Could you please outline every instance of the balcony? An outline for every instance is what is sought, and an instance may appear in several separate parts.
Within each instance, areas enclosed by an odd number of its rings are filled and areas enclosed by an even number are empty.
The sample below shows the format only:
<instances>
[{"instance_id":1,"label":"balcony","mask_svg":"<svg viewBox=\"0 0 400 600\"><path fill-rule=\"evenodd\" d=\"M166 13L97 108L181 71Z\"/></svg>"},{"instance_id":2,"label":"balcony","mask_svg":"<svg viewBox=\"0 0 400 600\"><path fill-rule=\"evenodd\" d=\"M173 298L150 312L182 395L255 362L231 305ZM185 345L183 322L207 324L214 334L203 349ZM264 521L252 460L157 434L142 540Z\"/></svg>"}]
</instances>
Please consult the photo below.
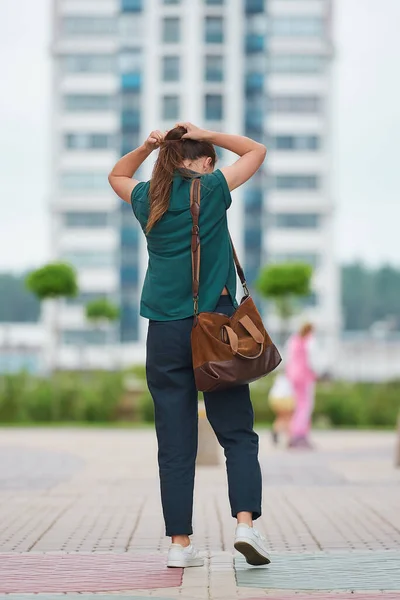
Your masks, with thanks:
<instances>
[{"instance_id":1,"label":"balcony","mask_svg":"<svg viewBox=\"0 0 400 600\"><path fill-rule=\"evenodd\" d=\"M246 34L246 53L255 53L264 52L265 48L265 40L264 35L254 34Z\"/></svg>"},{"instance_id":2,"label":"balcony","mask_svg":"<svg viewBox=\"0 0 400 600\"><path fill-rule=\"evenodd\" d=\"M140 90L141 86L141 73L140 73L134 72L136 73L126 73L122 74L122 78L121 82L123 91L124 90Z\"/></svg>"},{"instance_id":3,"label":"balcony","mask_svg":"<svg viewBox=\"0 0 400 600\"><path fill-rule=\"evenodd\" d=\"M265 0L246 0L245 9L247 14L250 14L263 13L265 9Z\"/></svg>"},{"instance_id":4,"label":"balcony","mask_svg":"<svg viewBox=\"0 0 400 600\"><path fill-rule=\"evenodd\" d=\"M248 73L246 77L246 91L249 92L259 92L263 91L264 85L264 77L263 73Z\"/></svg>"},{"instance_id":5,"label":"balcony","mask_svg":"<svg viewBox=\"0 0 400 600\"><path fill-rule=\"evenodd\" d=\"M143 4L142 0L122 0L122 3L121 8L122 12L141 12L143 8L142 4Z\"/></svg>"}]
</instances>

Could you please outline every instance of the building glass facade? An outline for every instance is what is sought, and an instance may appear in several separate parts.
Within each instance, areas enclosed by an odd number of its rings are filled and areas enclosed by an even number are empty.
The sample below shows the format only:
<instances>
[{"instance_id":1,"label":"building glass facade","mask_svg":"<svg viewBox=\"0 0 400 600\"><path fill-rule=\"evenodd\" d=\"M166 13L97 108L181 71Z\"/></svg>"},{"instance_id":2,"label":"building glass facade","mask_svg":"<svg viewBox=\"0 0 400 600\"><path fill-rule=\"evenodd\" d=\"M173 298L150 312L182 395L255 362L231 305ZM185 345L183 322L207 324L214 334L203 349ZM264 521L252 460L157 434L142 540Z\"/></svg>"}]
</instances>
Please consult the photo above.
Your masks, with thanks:
<instances>
[{"instance_id":1,"label":"building glass facade","mask_svg":"<svg viewBox=\"0 0 400 600\"><path fill-rule=\"evenodd\" d=\"M101 11L97 3L85 2L85 12L67 0L55 1L56 117L59 123L54 144L56 163L53 179L55 203L53 255L72 262L80 273L81 287L79 299L66 303L66 309L77 311L89 298L106 297L119 303L121 312L117 339L125 344L143 343L145 329L139 316L140 289L146 262L139 228L129 204L117 200L109 188L107 176L113 162L139 145L152 128L168 129L180 120L189 120L211 129L242 133L268 146L267 160L256 175L235 194L230 213L231 230L242 259L249 285L253 289L261 267L270 260L282 261L294 257L304 258L330 281L336 279L330 239L329 146L329 71L331 59L330 20L331 0L317 2L271 0L102 0ZM83 317L60 336L69 347L81 339L99 346L111 336L90 333ZM321 323L336 320L337 291L333 285L315 296L314 309L322 312ZM137 176L145 180L151 176L151 167L147 162ZM222 165L229 154L217 148Z\"/></svg>"}]
</instances>

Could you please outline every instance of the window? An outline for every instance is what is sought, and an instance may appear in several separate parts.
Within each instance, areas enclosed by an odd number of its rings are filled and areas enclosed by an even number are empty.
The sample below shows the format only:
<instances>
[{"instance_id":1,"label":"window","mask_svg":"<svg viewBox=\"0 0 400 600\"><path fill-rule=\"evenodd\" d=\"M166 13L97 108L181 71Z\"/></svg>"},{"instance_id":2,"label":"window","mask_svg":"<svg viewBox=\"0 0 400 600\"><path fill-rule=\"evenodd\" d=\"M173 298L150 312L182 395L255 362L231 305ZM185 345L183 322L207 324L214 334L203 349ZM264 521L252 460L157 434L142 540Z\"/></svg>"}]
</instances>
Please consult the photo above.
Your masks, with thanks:
<instances>
[{"instance_id":1,"label":"window","mask_svg":"<svg viewBox=\"0 0 400 600\"><path fill-rule=\"evenodd\" d=\"M260 18L259 14L248 15L246 19L246 35L245 39L246 51L247 53L256 54L264 53L265 47L265 42L267 31L266 23L267 23L266 19Z\"/></svg>"},{"instance_id":2,"label":"window","mask_svg":"<svg viewBox=\"0 0 400 600\"><path fill-rule=\"evenodd\" d=\"M108 292L100 291L98 292L83 292L79 293L76 297L72 297L66 298L66 303L69 305L78 306L82 306L94 300L105 299L109 297L107 293Z\"/></svg>"},{"instance_id":3,"label":"window","mask_svg":"<svg viewBox=\"0 0 400 600\"><path fill-rule=\"evenodd\" d=\"M139 146L139 136L138 131L129 130L131 131L122 131L121 151L122 155L124 155L133 150ZM125 206L129 208L128 205Z\"/></svg>"},{"instance_id":4,"label":"window","mask_svg":"<svg viewBox=\"0 0 400 600\"><path fill-rule=\"evenodd\" d=\"M312 229L318 227L320 222L320 215L313 213L284 213L280 214L274 214L274 223L277 228L302 228L306 229L308 228Z\"/></svg>"},{"instance_id":5,"label":"window","mask_svg":"<svg viewBox=\"0 0 400 600\"><path fill-rule=\"evenodd\" d=\"M121 53L119 57L119 69L122 75L122 88L126 93L126 90L139 90L141 86L142 55L140 51L141 50L133 49Z\"/></svg>"},{"instance_id":6,"label":"window","mask_svg":"<svg viewBox=\"0 0 400 600\"><path fill-rule=\"evenodd\" d=\"M284 113L316 113L321 111L322 107L322 98L315 96L276 96L269 99L269 108L271 112Z\"/></svg>"},{"instance_id":7,"label":"window","mask_svg":"<svg viewBox=\"0 0 400 600\"><path fill-rule=\"evenodd\" d=\"M324 33L324 22L322 18L316 17L310 17L294 16L292 17L276 17L271 20L271 34L277 36L322 36Z\"/></svg>"},{"instance_id":8,"label":"window","mask_svg":"<svg viewBox=\"0 0 400 600\"><path fill-rule=\"evenodd\" d=\"M108 332L103 330L97 329L91 330L64 330L62 333L62 340L64 344L69 345L102 345L106 344L109 336Z\"/></svg>"},{"instance_id":9,"label":"window","mask_svg":"<svg viewBox=\"0 0 400 600\"><path fill-rule=\"evenodd\" d=\"M205 80L219 82L223 81L224 77L224 58L220 55L209 55L205 57Z\"/></svg>"},{"instance_id":10,"label":"window","mask_svg":"<svg viewBox=\"0 0 400 600\"><path fill-rule=\"evenodd\" d=\"M247 15L248 14L260 13L264 12L264 0L246 0L245 7Z\"/></svg>"},{"instance_id":11,"label":"window","mask_svg":"<svg viewBox=\"0 0 400 600\"><path fill-rule=\"evenodd\" d=\"M140 111L136 109L131 110L123 110L121 114L122 129L125 134L129 131L139 132L140 128Z\"/></svg>"},{"instance_id":12,"label":"window","mask_svg":"<svg viewBox=\"0 0 400 600\"><path fill-rule=\"evenodd\" d=\"M129 226L126 224L124 224L121 230L121 245L127 247L136 247L139 237L139 227L135 225L133 226ZM135 223L132 219L130 222Z\"/></svg>"},{"instance_id":13,"label":"window","mask_svg":"<svg viewBox=\"0 0 400 600\"><path fill-rule=\"evenodd\" d=\"M74 94L64 96L64 107L66 111L106 111L113 110L115 106L114 97L109 95L88 95Z\"/></svg>"},{"instance_id":14,"label":"window","mask_svg":"<svg viewBox=\"0 0 400 600\"><path fill-rule=\"evenodd\" d=\"M134 148L137 134L140 128L141 104L141 95L138 91L128 90L125 89L121 96L121 112L122 134L123 138L122 142L123 150L123 155ZM125 140L125 136L130 136L131 132L135 132L135 140L129 141ZM128 150L125 152L127 142Z\"/></svg>"},{"instance_id":15,"label":"window","mask_svg":"<svg viewBox=\"0 0 400 600\"><path fill-rule=\"evenodd\" d=\"M222 5L224 4L224 0L205 0L205 4L208 5Z\"/></svg>"},{"instance_id":16,"label":"window","mask_svg":"<svg viewBox=\"0 0 400 600\"><path fill-rule=\"evenodd\" d=\"M162 60L162 73L163 81L179 81L180 77L180 56L164 56Z\"/></svg>"},{"instance_id":17,"label":"window","mask_svg":"<svg viewBox=\"0 0 400 600\"><path fill-rule=\"evenodd\" d=\"M119 71L124 74L127 73L137 73L141 72L143 61L142 55L140 50L136 49L131 49L133 50L123 51L119 56L118 62L119 66Z\"/></svg>"},{"instance_id":18,"label":"window","mask_svg":"<svg viewBox=\"0 0 400 600\"><path fill-rule=\"evenodd\" d=\"M142 46L145 33L143 23L143 18L141 14L130 12L121 13L119 20L119 30L121 47L125 48Z\"/></svg>"},{"instance_id":19,"label":"window","mask_svg":"<svg viewBox=\"0 0 400 600\"><path fill-rule=\"evenodd\" d=\"M64 223L65 227L70 228L98 228L107 227L110 222L110 214L106 212L68 212L64 214Z\"/></svg>"},{"instance_id":20,"label":"window","mask_svg":"<svg viewBox=\"0 0 400 600\"><path fill-rule=\"evenodd\" d=\"M314 151L319 149L321 145L320 137L313 135L307 135L289 136L286 135L282 136L277 136L272 138L271 143L272 148L279 150L290 151Z\"/></svg>"},{"instance_id":21,"label":"window","mask_svg":"<svg viewBox=\"0 0 400 600\"><path fill-rule=\"evenodd\" d=\"M263 205L263 193L262 189L254 187L255 188L246 188L244 198L245 210L245 214L259 214L262 209Z\"/></svg>"},{"instance_id":22,"label":"window","mask_svg":"<svg viewBox=\"0 0 400 600\"><path fill-rule=\"evenodd\" d=\"M275 177L275 189L307 189L317 189L319 186L319 177L315 175L279 175Z\"/></svg>"},{"instance_id":23,"label":"window","mask_svg":"<svg viewBox=\"0 0 400 600\"><path fill-rule=\"evenodd\" d=\"M308 296L302 298L302 304L304 308L315 308L319 303L319 296L314 292L313 292Z\"/></svg>"},{"instance_id":24,"label":"window","mask_svg":"<svg viewBox=\"0 0 400 600\"><path fill-rule=\"evenodd\" d=\"M223 120L223 99L222 95L205 95L205 120Z\"/></svg>"},{"instance_id":25,"label":"window","mask_svg":"<svg viewBox=\"0 0 400 600\"><path fill-rule=\"evenodd\" d=\"M175 5L180 3L180 0L164 0L164 4L167 5Z\"/></svg>"},{"instance_id":26,"label":"window","mask_svg":"<svg viewBox=\"0 0 400 600\"><path fill-rule=\"evenodd\" d=\"M263 126L265 111L265 103L264 98L262 94L254 94L247 97L246 108L246 126L249 131L258 130L262 130Z\"/></svg>"},{"instance_id":27,"label":"window","mask_svg":"<svg viewBox=\"0 0 400 600\"><path fill-rule=\"evenodd\" d=\"M60 175L60 187L65 190L72 191L97 190L105 190L109 188L107 173L99 172L65 172Z\"/></svg>"},{"instance_id":28,"label":"window","mask_svg":"<svg viewBox=\"0 0 400 600\"><path fill-rule=\"evenodd\" d=\"M250 72L246 74L246 91L250 93L255 92L262 92L264 88L264 74L259 72Z\"/></svg>"},{"instance_id":29,"label":"window","mask_svg":"<svg viewBox=\"0 0 400 600\"><path fill-rule=\"evenodd\" d=\"M290 262L295 263L302 262L311 265L314 269L318 267L320 260L320 255L313 253L281 253L270 256L272 262L280 263L285 262Z\"/></svg>"},{"instance_id":30,"label":"window","mask_svg":"<svg viewBox=\"0 0 400 600\"><path fill-rule=\"evenodd\" d=\"M132 248L132 246L122 246L120 253L120 263L122 267L131 266L138 267L138 263L139 259L137 250Z\"/></svg>"},{"instance_id":31,"label":"window","mask_svg":"<svg viewBox=\"0 0 400 600\"><path fill-rule=\"evenodd\" d=\"M125 12L140 12L142 9L142 0L122 0L122 11Z\"/></svg>"},{"instance_id":32,"label":"window","mask_svg":"<svg viewBox=\"0 0 400 600\"><path fill-rule=\"evenodd\" d=\"M205 18L205 39L206 43L223 43L224 39L223 22L223 17L212 17L210 16Z\"/></svg>"},{"instance_id":33,"label":"window","mask_svg":"<svg viewBox=\"0 0 400 600\"><path fill-rule=\"evenodd\" d=\"M78 134L66 134L64 137L64 143L66 148L72 150L76 150L97 149L102 150L116 147L115 146L114 136L110 134L103 134L99 133L91 134L80 133Z\"/></svg>"},{"instance_id":34,"label":"window","mask_svg":"<svg viewBox=\"0 0 400 600\"><path fill-rule=\"evenodd\" d=\"M134 265L134 266L130 265L126 266L126 265L121 267L120 273L121 279L121 285L132 285L138 283L139 275L139 270L138 266Z\"/></svg>"},{"instance_id":35,"label":"window","mask_svg":"<svg viewBox=\"0 0 400 600\"><path fill-rule=\"evenodd\" d=\"M264 51L264 36L259 34L246 34L246 52L250 54L253 53L260 53Z\"/></svg>"},{"instance_id":36,"label":"window","mask_svg":"<svg viewBox=\"0 0 400 600\"><path fill-rule=\"evenodd\" d=\"M176 17L166 17L163 21L163 43L178 43L180 40L180 19Z\"/></svg>"},{"instance_id":37,"label":"window","mask_svg":"<svg viewBox=\"0 0 400 600\"><path fill-rule=\"evenodd\" d=\"M162 113L163 119L168 120L179 119L179 96L173 95L169 96L163 96L163 106Z\"/></svg>"},{"instance_id":38,"label":"window","mask_svg":"<svg viewBox=\"0 0 400 600\"><path fill-rule=\"evenodd\" d=\"M121 95L122 110L139 110L141 107L141 94L135 91L126 91Z\"/></svg>"},{"instance_id":39,"label":"window","mask_svg":"<svg viewBox=\"0 0 400 600\"><path fill-rule=\"evenodd\" d=\"M110 16L98 17L66 16L61 19L61 33L67 35L75 35L80 36L93 35L97 35L101 36L106 35L112 35L117 33L117 20Z\"/></svg>"},{"instance_id":40,"label":"window","mask_svg":"<svg viewBox=\"0 0 400 600\"><path fill-rule=\"evenodd\" d=\"M300 73L298 74L309 73L319 73L323 71L326 64L326 60L323 56L313 55L272 55L269 65L270 71L276 73L288 73L293 74Z\"/></svg>"},{"instance_id":41,"label":"window","mask_svg":"<svg viewBox=\"0 0 400 600\"><path fill-rule=\"evenodd\" d=\"M77 54L75 55L70 55L62 57L62 65L65 72L70 73L79 73L83 72L94 73L107 73L115 71L115 60L114 56L97 54L93 55L87 54Z\"/></svg>"},{"instance_id":42,"label":"window","mask_svg":"<svg viewBox=\"0 0 400 600\"><path fill-rule=\"evenodd\" d=\"M113 252L92 251L75 251L65 252L62 257L63 260L71 264L78 269L87 268L113 268L115 265L115 258Z\"/></svg>"}]
</instances>

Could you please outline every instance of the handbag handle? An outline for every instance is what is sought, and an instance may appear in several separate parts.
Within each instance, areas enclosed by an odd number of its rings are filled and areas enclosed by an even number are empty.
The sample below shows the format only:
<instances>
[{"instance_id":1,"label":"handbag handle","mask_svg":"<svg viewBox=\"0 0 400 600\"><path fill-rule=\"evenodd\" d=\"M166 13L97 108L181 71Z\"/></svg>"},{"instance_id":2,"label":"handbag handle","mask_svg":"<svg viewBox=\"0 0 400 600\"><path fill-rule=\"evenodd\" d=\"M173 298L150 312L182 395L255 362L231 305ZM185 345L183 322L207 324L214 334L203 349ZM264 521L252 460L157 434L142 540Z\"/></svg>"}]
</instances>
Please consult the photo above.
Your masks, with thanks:
<instances>
[{"instance_id":1,"label":"handbag handle","mask_svg":"<svg viewBox=\"0 0 400 600\"><path fill-rule=\"evenodd\" d=\"M248 315L246 315L238 321L247 331L253 339L260 347L258 354L251 356L247 356L238 351L239 345L239 340L238 336L234 330L228 325L224 325L222 329L226 335L231 348L233 354L239 356L244 359L251 360L259 358L263 352L264 344L264 336L259 330Z\"/></svg>"},{"instance_id":2,"label":"handbag handle","mask_svg":"<svg viewBox=\"0 0 400 600\"><path fill-rule=\"evenodd\" d=\"M200 268L200 247L201 249L199 223L200 212L201 190L201 182L199 177L195 177L191 183L190 196L190 208L192 219L192 238L191 245L192 267L192 291L195 317L199 314L198 305L199 300ZM242 285L246 297L250 296L243 269L239 261L231 236L229 235L233 253L233 257L237 273Z\"/></svg>"}]
</instances>

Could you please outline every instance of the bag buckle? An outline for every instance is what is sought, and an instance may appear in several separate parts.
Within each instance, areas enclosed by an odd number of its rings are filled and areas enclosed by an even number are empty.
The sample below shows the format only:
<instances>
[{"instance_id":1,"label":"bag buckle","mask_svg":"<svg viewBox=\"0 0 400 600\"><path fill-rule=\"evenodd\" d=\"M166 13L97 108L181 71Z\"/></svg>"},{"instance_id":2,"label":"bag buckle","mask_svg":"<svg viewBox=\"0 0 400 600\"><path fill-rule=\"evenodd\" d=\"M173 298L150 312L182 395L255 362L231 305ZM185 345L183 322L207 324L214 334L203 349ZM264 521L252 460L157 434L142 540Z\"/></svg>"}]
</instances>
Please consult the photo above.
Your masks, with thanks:
<instances>
[{"instance_id":1,"label":"bag buckle","mask_svg":"<svg viewBox=\"0 0 400 600\"><path fill-rule=\"evenodd\" d=\"M199 298L200 297L197 296L193 297L194 311L195 316L198 316L199 312Z\"/></svg>"}]
</instances>

